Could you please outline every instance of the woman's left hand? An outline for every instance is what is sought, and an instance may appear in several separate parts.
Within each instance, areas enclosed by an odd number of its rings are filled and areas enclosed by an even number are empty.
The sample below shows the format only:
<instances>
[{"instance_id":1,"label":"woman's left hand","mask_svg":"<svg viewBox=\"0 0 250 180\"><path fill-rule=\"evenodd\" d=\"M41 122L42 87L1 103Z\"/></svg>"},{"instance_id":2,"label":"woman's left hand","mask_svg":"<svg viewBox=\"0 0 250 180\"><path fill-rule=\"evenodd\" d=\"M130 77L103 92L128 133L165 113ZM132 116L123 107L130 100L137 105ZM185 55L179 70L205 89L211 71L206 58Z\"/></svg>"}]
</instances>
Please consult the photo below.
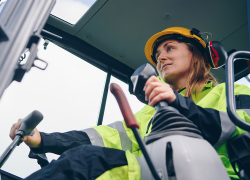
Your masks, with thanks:
<instances>
[{"instance_id":1,"label":"woman's left hand","mask_svg":"<svg viewBox=\"0 0 250 180\"><path fill-rule=\"evenodd\" d=\"M169 103L173 103L176 98L174 91L172 89L169 84L165 84L158 79L157 77L153 76L151 76L146 82L143 90L145 91L145 100L150 102L147 104L153 106L157 103L162 100L166 100Z\"/></svg>"}]
</instances>

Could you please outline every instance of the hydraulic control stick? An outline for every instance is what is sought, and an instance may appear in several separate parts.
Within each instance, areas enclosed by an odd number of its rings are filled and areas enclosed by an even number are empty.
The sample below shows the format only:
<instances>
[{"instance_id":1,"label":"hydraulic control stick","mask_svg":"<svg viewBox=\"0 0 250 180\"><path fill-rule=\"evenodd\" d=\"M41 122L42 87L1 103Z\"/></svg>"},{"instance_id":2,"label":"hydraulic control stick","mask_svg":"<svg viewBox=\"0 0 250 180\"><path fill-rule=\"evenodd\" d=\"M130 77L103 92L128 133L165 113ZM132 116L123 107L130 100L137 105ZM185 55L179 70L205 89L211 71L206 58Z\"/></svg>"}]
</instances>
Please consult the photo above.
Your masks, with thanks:
<instances>
[{"instance_id":1,"label":"hydraulic control stick","mask_svg":"<svg viewBox=\"0 0 250 180\"><path fill-rule=\"evenodd\" d=\"M33 135L34 133L33 129L42 121L43 117L43 116L39 111L35 110L32 112L27 116L20 122L20 127L15 137L12 142L4 152L1 156L0 159L0 168L1 168L12 152L15 148L15 147L21 143L21 140L24 136L29 135Z\"/></svg>"},{"instance_id":2,"label":"hydraulic control stick","mask_svg":"<svg viewBox=\"0 0 250 180\"><path fill-rule=\"evenodd\" d=\"M152 120L152 130L149 136L145 137L146 145L156 140L165 136L174 135L183 135L203 139L201 133L193 122L188 119L180 114L178 110L168 105L167 101L163 100L154 105L156 112ZM147 80L152 76L157 76L156 71L150 64L146 63L137 68L131 77L131 82L129 83L129 87L130 93L134 94L140 101L147 104L147 101L145 101L145 92L142 90Z\"/></svg>"},{"instance_id":3,"label":"hydraulic control stick","mask_svg":"<svg viewBox=\"0 0 250 180\"><path fill-rule=\"evenodd\" d=\"M135 95L139 101L140 101L143 103L148 104L148 101L145 100L145 93L143 90L143 88L146 82L151 76L156 76L157 78L157 74L155 70L150 64L146 63L137 68L133 74L132 75L129 82L129 89L130 93ZM179 111L174 108L170 107L166 101L160 101L154 106L157 111L159 111L166 108L169 109L169 108L174 111L178 112Z\"/></svg>"},{"instance_id":4,"label":"hydraulic control stick","mask_svg":"<svg viewBox=\"0 0 250 180\"><path fill-rule=\"evenodd\" d=\"M139 127L139 126L133 114L126 97L120 86L114 83L113 82L110 86L110 90L111 92L115 97L118 103L123 116L126 124L128 128L131 128L140 147L140 148L142 151L150 170L152 174L156 180L160 180L160 179L156 171L150 158L143 142L138 131Z\"/></svg>"}]
</instances>

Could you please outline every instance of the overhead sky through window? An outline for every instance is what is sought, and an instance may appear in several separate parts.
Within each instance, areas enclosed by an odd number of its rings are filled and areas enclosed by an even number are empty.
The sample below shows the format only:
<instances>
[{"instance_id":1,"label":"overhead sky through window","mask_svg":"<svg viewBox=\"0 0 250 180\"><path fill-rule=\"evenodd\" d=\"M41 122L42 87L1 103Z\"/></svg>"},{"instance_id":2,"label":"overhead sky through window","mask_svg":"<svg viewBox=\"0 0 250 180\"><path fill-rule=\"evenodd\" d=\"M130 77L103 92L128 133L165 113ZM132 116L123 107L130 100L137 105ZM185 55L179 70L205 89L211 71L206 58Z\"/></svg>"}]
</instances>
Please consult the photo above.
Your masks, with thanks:
<instances>
[{"instance_id":1,"label":"overhead sky through window","mask_svg":"<svg viewBox=\"0 0 250 180\"><path fill-rule=\"evenodd\" d=\"M51 13L53 15L71 24L75 24L87 11L96 1L97 0L57 0L55 5Z\"/></svg>"},{"instance_id":2,"label":"overhead sky through window","mask_svg":"<svg viewBox=\"0 0 250 180\"><path fill-rule=\"evenodd\" d=\"M7 0L0 0L0 14L2 10Z\"/></svg>"}]
</instances>

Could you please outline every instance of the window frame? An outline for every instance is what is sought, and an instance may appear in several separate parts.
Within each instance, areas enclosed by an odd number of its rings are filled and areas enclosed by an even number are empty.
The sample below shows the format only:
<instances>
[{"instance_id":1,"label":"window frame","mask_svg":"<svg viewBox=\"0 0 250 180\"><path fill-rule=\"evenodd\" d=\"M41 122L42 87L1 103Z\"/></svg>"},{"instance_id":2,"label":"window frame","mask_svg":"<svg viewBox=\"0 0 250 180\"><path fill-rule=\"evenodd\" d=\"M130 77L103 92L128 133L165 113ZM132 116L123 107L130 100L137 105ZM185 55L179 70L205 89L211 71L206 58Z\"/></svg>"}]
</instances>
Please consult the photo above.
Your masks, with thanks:
<instances>
[{"instance_id":1,"label":"window frame","mask_svg":"<svg viewBox=\"0 0 250 180\"><path fill-rule=\"evenodd\" d=\"M102 100L99 112L98 120L97 121L97 125L102 125L105 109L111 76L113 76L118 79L125 83L129 83L127 81L134 71L132 68L124 64L96 48L82 40L76 37L62 31L48 24L46 24L44 28L45 32L44 30L41 34L45 40L46 39L62 48L67 51L98 68L103 71L107 73L106 81L103 92Z\"/></svg>"}]
</instances>

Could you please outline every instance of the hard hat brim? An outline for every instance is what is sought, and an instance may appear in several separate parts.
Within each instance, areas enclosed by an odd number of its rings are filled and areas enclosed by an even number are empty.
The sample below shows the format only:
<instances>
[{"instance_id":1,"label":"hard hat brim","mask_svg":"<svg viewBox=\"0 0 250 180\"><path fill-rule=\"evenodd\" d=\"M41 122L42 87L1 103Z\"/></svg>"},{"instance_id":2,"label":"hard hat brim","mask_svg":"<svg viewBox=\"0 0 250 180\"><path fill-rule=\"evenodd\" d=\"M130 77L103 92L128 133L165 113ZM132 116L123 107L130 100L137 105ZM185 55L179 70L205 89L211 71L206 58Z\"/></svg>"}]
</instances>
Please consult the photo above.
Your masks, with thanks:
<instances>
[{"instance_id":1,"label":"hard hat brim","mask_svg":"<svg viewBox=\"0 0 250 180\"><path fill-rule=\"evenodd\" d=\"M205 48L203 49L206 49L206 45L202 38L199 37L193 34L191 34L189 29L181 27L172 27L174 28L169 28L162 31L152 36L147 42L145 46L145 54L148 60L155 66L156 66L156 62L154 62L153 58L152 60L152 56L154 56L153 51L155 43L160 37L167 35L178 34L183 36L187 38L193 39L195 40Z\"/></svg>"}]
</instances>

